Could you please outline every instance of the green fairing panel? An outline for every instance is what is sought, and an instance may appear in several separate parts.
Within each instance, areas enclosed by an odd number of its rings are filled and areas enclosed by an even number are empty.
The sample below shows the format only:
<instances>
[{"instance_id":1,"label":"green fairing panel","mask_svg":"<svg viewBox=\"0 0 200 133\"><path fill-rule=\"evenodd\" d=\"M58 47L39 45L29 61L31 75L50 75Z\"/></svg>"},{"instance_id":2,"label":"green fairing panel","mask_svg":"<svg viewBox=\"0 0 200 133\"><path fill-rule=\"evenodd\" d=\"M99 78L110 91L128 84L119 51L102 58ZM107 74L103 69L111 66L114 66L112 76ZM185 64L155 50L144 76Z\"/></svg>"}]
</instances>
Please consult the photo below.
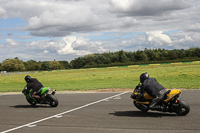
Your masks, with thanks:
<instances>
[{"instance_id":1,"label":"green fairing panel","mask_svg":"<svg viewBox=\"0 0 200 133\"><path fill-rule=\"evenodd\" d=\"M45 93L50 87L46 87L42 88L42 90L41 94Z\"/></svg>"}]
</instances>

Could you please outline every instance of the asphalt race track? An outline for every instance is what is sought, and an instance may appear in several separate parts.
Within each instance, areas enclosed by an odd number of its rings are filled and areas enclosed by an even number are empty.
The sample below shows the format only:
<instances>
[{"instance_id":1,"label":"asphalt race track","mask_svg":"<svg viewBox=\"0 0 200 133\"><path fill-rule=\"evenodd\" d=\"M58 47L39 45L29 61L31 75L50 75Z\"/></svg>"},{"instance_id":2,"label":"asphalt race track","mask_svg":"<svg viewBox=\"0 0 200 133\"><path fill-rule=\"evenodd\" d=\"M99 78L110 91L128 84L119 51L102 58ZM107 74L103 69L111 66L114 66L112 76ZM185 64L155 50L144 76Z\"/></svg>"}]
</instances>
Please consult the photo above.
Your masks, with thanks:
<instances>
[{"instance_id":1,"label":"asphalt race track","mask_svg":"<svg viewBox=\"0 0 200 133\"><path fill-rule=\"evenodd\" d=\"M170 133L168 132L177 133L200 133L200 90L184 90L182 95L182 99L189 103L190 107L190 113L186 116L178 116L173 113L168 113L156 112L150 111L146 113L142 113L133 106L132 101L130 97L131 92L102 93L57 93L56 95L59 101L59 106L55 108L51 108L47 105L39 105L35 107L30 106L27 102L22 94L18 94L6 95L0 94L0 132L3 133L9 132L20 133L47 133L103 133L146 133Z\"/></svg>"}]
</instances>

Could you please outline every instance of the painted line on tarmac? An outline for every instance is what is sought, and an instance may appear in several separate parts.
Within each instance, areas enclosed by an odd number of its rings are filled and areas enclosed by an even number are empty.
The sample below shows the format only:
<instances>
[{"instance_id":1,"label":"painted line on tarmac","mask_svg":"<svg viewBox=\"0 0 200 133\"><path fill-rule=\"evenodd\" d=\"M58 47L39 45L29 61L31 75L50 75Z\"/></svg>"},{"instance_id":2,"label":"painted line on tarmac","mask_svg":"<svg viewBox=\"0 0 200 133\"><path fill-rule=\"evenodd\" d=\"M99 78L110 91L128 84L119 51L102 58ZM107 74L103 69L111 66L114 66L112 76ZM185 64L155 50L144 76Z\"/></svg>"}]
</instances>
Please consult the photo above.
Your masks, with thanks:
<instances>
[{"instance_id":1,"label":"painted line on tarmac","mask_svg":"<svg viewBox=\"0 0 200 133\"><path fill-rule=\"evenodd\" d=\"M36 125L36 123L38 123L54 118L60 118L65 114L81 109L87 107L101 102L106 101L110 99L118 97L124 94L125 94L129 92L125 92L112 96L96 101L82 106L66 111L52 116L45 118L44 118L40 120L35 121L27 124L16 127L5 131L0 132L3 133L7 133L21 128L28 127L35 127Z\"/></svg>"}]
</instances>

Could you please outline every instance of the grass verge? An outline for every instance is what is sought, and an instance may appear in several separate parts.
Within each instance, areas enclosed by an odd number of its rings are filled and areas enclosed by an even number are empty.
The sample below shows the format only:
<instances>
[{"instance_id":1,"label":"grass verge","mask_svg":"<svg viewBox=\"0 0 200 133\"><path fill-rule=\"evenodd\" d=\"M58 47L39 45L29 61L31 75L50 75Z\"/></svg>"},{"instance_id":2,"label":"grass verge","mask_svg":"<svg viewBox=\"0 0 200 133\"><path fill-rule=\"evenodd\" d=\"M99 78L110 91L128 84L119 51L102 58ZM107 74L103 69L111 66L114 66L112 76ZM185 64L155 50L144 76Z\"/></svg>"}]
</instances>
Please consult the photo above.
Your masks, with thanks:
<instances>
[{"instance_id":1,"label":"grass verge","mask_svg":"<svg viewBox=\"0 0 200 133\"><path fill-rule=\"evenodd\" d=\"M60 91L82 91L91 90L112 88L129 89L133 89L139 82L139 78L140 74L144 72L148 72L150 76L156 78L158 82L162 84L165 88L169 88L169 89L173 88L196 89L200 89L200 63L189 63L187 64L176 64L154 65L142 66L118 67L103 68L83 69L62 70L56 71L48 71L32 73L30 75L31 77L36 78L45 86L49 86L53 89ZM21 92L25 84L24 77L28 74L20 74L16 75L0 75L0 92Z\"/></svg>"}]
</instances>

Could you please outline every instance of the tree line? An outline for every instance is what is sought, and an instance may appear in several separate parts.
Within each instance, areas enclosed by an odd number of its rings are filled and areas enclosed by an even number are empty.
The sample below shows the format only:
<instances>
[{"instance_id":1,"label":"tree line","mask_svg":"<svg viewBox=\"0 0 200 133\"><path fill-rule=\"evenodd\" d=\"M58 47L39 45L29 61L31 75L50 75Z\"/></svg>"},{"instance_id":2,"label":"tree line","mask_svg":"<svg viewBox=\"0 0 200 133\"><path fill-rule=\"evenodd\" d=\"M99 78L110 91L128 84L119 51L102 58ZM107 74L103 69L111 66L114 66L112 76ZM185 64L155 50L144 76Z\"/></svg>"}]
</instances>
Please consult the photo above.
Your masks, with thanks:
<instances>
[{"instance_id":1,"label":"tree line","mask_svg":"<svg viewBox=\"0 0 200 133\"><path fill-rule=\"evenodd\" d=\"M87 68L96 67L120 66L125 65L136 65L140 64L159 63L175 62L186 61L191 61L200 60L200 48L180 49L169 50L163 49L149 49L145 48L144 50L139 50L132 52L128 52L121 50L122 51L113 52L97 53L91 54L76 58L70 62L66 61L55 61L57 60L49 61L39 61L31 60L24 62L18 58L17 57L13 59L7 59L0 63L0 71L31 71L50 70L71 69Z\"/></svg>"},{"instance_id":2,"label":"tree line","mask_svg":"<svg viewBox=\"0 0 200 133\"><path fill-rule=\"evenodd\" d=\"M99 53L92 54L81 57L79 57L71 61L70 64L72 68L82 68L101 67L118 66L131 65L135 65L155 63L159 63L178 62L191 61L200 60L200 48L181 49L168 50L164 49L149 49L145 48L144 50L140 50L133 52L126 52L122 50L121 51L104 53L99 54Z\"/></svg>"},{"instance_id":3,"label":"tree line","mask_svg":"<svg viewBox=\"0 0 200 133\"><path fill-rule=\"evenodd\" d=\"M67 61L55 61L57 60L51 61L38 61L38 62L34 60L31 60L24 62L17 57L13 59L8 59L4 60L1 64L0 62L0 71L5 71L9 72L18 71L32 71L49 70L47 71L52 70L69 69L71 68L69 62Z\"/></svg>"}]
</instances>

